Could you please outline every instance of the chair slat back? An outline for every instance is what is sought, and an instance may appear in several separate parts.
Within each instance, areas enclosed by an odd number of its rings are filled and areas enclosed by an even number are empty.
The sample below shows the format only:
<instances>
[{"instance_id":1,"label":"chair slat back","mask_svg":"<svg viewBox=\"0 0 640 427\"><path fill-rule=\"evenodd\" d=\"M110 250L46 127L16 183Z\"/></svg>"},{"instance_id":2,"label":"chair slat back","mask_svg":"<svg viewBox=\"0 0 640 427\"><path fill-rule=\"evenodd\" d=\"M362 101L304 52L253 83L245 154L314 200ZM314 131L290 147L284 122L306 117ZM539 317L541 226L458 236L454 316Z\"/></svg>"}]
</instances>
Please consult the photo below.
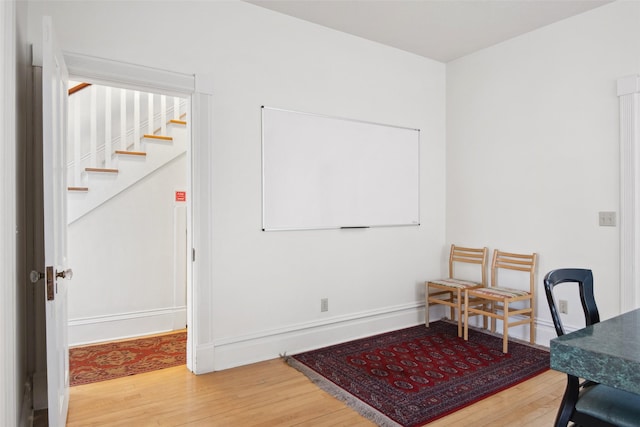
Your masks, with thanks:
<instances>
[{"instance_id":1,"label":"chair slat back","mask_svg":"<svg viewBox=\"0 0 640 427\"><path fill-rule=\"evenodd\" d=\"M544 285L547 299L557 335L561 337L565 333L553 293L553 289L558 285L562 283L572 282L577 284L585 318L585 322L586 326L592 325L599 322L599 314L594 295L593 286L593 275L590 269L564 268L550 271L544 278Z\"/></svg>"},{"instance_id":2,"label":"chair slat back","mask_svg":"<svg viewBox=\"0 0 640 427\"><path fill-rule=\"evenodd\" d=\"M482 248L471 248L453 245L452 243L451 248L449 262L449 278L455 278L455 263L479 264L482 270L481 275L482 279L481 283L486 287L486 270L488 249L486 247Z\"/></svg>"},{"instance_id":3,"label":"chair slat back","mask_svg":"<svg viewBox=\"0 0 640 427\"><path fill-rule=\"evenodd\" d=\"M502 269L509 270L527 272L529 273L530 293L533 295L535 287L535 272L537 261L537 254L519 254L506 252L495 249L494 251L491 270L491 283L493 287L498 286L498 270Z\"/></svg>"}]
</instances>

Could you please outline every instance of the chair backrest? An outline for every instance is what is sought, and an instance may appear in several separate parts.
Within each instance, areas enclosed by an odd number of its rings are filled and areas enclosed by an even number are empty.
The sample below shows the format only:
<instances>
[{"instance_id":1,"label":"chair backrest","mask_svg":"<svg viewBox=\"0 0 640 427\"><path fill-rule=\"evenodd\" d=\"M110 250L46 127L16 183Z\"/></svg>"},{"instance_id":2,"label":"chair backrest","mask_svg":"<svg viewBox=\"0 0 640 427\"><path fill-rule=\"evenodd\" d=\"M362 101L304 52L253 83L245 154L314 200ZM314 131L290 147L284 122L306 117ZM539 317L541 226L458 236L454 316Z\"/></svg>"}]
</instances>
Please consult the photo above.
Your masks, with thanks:
<instances>
[{"instance_id":1,"label":"chair backrest","mask_svg":"<svg viewBox=\"0 0 640 427\"><path fill-rule=\"evenodd\" d=\"M577 284L585 318L585 322L587 326L594 324L599 322L599 315L594 296L593 289L593 278L592 271L588 269L567 268L553 270L547 273L544 279L544 283L545 291L557 335L561 337L565 333L554 298L553 291L554 287L562 283L572 282Z\"/></svg>"},{"instance_id":2,"label":"chair backrest","mask_svg":"<svg viewBox=\"0 0 640 427\"><path fill-rule=\"evenodd\" d=\"M493 255L491 271L491 282L492 286L499 286L498 281L498 271L501 269L519 271L529 273L530 290L530 294L534 296L535 284L535 272L537 260L537 254L520 254L505 252L495 249Z\"/></svg>"},{"instance_id":3,"label":"chair backrest","mask_svg":"<svg viewBox=\"0 0 640 427\"><path fill-rule=\"evenodd\" d=\"M486 286L487 283L486 278L486 270L488 249L486 247L482 248L471 248L453 245L452 243L449 260L449 277L452 278L456 277L454 266L457 263L479 264L481 267L482 286Z\"/></svg>"}]
</instances>

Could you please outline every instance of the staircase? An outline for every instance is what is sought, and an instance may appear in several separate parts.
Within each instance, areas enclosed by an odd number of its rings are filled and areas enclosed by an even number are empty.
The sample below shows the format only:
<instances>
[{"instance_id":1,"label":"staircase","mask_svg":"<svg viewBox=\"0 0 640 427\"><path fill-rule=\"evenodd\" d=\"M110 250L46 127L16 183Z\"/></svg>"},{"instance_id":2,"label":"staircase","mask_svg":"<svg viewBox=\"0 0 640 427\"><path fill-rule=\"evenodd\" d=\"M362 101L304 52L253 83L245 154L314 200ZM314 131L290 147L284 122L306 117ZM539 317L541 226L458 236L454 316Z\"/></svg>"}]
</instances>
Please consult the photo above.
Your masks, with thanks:
<instances>
[{"instance_id":1,"label":"staircase","mask_svg":"<svg viewBox=\"0 0 640 427\"><path fill-rule=\"evenodd\" d=\"M68 190L67 199L67 211L69 225L186 152L188 139L186 100L163 95L82 83L73 84L69 92L69 133L67 175Z\"/></svg>"}]
</instances>

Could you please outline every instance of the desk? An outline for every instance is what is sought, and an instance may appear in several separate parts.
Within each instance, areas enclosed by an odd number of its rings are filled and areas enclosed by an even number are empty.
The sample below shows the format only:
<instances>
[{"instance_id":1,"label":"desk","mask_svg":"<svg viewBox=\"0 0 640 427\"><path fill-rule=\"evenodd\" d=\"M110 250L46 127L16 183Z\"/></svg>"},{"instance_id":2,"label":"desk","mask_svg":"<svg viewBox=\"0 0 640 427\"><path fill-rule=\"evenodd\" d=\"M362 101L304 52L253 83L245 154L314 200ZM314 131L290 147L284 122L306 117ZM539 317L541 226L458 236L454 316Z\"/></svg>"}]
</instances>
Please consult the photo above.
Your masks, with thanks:
<instances>
[{"instance_id":1,"label":"desk","mask_svg":"<svg viewBox=\"0 0 640 427\"><path fill-rule=\"evenodd\" d=\"M550 345L550 364L552 369L640 395L640 308L551 340Z\"/></svg>"}]
</instances>

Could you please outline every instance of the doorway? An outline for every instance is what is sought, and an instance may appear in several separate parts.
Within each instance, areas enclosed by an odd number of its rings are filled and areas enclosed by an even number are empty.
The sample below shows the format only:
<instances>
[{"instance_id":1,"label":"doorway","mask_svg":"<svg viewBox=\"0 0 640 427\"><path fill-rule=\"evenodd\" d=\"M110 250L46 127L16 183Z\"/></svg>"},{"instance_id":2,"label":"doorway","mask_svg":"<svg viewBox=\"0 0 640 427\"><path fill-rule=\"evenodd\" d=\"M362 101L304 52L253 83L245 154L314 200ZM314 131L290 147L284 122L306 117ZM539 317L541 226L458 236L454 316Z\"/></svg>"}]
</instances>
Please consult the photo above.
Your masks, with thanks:
<instances>
[{"instance_id":1,"label":"doorway","mask_svg":"<svg viewBox=\"0 0 640 427\"><path fill-rule=\"evenodd\" d=\"M211 214L209 197L211 186L211 174L209 169L212 153L211 147L212 133L210 116L213 110L211 80L207 77L201 78L196 89L196 76L154 69L76 54L64 53L64 60L72 76L80 76L94 84L105 84L137 90L157 90L167 94L186 97L194 118L188 138L186 157L189 159L186 195L186 241L188 266L186 270L187 281L187 323L189 330L187 341L187 368L197 374L214 371L214 358L211 325L207 317L211 309L211 272L207 260L211 255ZM66 375L63 368L50 362L45 345L45 326L50 325L44 314L43 292L34 292L34 342L30 354L34 356L33 389L34 408L38 409L47 407L47 366L51 365L62 379ZM42 170L41 156L34 156L34 179L37 184ZM36 184L33 212L42 212L42 199ZM34 245L33 265L44 265L40 258L39 245ZM42 80L37 71L41 65L34 59L34 87ZM34 111L41 110L43 102L37 95L39 91L34 90ZM41 221L35 219L33 235L38 237L42 233ZM109 274L108 266L102 266L94 274ZM34 122L34 136L42 131L40 122ZM42 153L42 148L34 145L35 153ZM196 247L200 259L206 262L196 262ZM66 120L66 109L58 118ZM67 343L66 335L60 345L64 347Z\"/></svg>"},{"instance_id":2,"label":"doorway","mask_svg":"<svg viewBox=\"0 0 640 427\"><path fill-rule=\"evenodd\" d=\"M74 346L123 339L184 329L187 322L187 193L189 162L189 99L148 91L137 90L87 82L83 79L69 83L68 193L68 254L74 265L74 285L69 290L69 345Z\"/></svg>"},{"instance_id":3,"label":"doorway","mask_svg":"<svg viewBox=\"0 0 640 427\"><path fill-rule=\"evenodd\" d=\"M213 304L213 274L210 261L212 254L212 236L213 230L211 200L212 189L213 139L212 117L213 111L213 80L210 74L199 75L187 74L163 70L78 54L65 53L64 58L71 76L82 76L81 80L87 80L94 84L106 84L131 89L161 92L167 95L187 98L192 118L190 122L187 151L188 165L188 182L186 195L188 266L186 273L187 277L187 323L189 332L187 339L187 366L190 371L199 374L213 371L215 367L215 347L213 341L214 334L210 316Z\"/></svg>"}]
</instances>

